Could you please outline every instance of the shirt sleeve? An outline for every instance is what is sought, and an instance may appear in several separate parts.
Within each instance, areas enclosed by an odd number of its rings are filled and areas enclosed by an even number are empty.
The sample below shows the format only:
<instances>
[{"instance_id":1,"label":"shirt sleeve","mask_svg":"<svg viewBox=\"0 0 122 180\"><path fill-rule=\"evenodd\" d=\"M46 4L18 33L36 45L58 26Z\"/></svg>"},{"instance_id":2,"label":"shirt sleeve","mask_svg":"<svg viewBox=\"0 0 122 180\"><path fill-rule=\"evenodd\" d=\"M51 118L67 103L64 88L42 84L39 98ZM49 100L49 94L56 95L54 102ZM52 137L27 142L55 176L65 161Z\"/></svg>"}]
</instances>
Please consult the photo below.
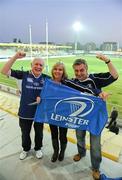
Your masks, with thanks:
<instances>
[{"instance_id":1,"label":"shirt sleeve","mask_svg":"<svg viewBox=\"0 0 122 180\"><path fill-rule=\"evenodd\" d=\"M17 70L15 70L11 69L11 71L10 76L15 78L18 79L23 79L23 76L25 72Z\"/></svg>"},{"instance_id":2,"label":"shirt sleeve","mask_svg":"<svg viewBox=\"0 0 122 180\"><path fill-rule=\"evenodd\" d=\"M108 72L105 73L100 73L94 74L90 74L91 79L93 79L95 83L97 88L100 89L103 87L110 85L112 83L118 79L114 79L114 77Z\"/></svg>"},{"instance_id":3,"label":"shirt sleeve","mask_svg":"<svg viewBox=\"0 0 122 180\"><path fill-rule=\"evenodd\" d=\"M62 85L63 84L67 86L75 89L81 92L86 93L87 93L97 96L101 93L101 90L97 89L89 88L88 87L84 85L80 85L76 82L73 82L73 80L66 79L62 81Z\"/></svg>"}]
</instances>

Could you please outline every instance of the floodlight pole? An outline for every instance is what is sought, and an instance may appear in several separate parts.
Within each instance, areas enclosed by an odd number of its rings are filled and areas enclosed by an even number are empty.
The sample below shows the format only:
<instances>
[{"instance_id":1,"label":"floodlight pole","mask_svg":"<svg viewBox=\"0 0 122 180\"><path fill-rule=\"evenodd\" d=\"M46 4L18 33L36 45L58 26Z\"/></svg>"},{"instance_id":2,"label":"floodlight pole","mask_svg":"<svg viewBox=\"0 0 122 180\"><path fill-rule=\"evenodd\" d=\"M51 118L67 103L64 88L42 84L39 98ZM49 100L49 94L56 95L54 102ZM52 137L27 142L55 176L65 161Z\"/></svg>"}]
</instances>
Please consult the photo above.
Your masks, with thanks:
<instances>
[{"instance_id":1,"label":"floodlight pole","mask_svg":"<svg viewBox=\"0 0 122 180\"><path fill-rule=\"evenodd\" d=\"M48 74L49 70L48 59L48 22L46 18L46 25L45 23L46 27L45 26L46 30L46 71Z\"/></svg>"},{"instance_id":2,"label":"floodlight pole","mask_svg":"<svg viewBox=\"0 0 122 180\"><path fill-rule=\"evenodd\" d=\"M75 53L77 53L78 39L78 32L81 30L82 26L81 28L81 23L78 21L73 24L73 28L76 32L75 35L76 33L75 42Z\"/></svg>"},{"instance_id":3,"label":"floodlight pole","mask_svg":"<svg viewBox=\"0 0 122 180\"><path fill-rule=\"evenodd\" d=\"M117 44L117 52L119 49L119 41Z\"/></svg>"},{"instance_id":4,"label":"floodlight pole","mask_svg":"<svg viewBox=\"0 0 122 180\"><path fill-rule=\"evenodd\" d=\"M77 51L77 39L76 37L75 44L75 54Z\"/></svg>"},{"instance_id":5,"label":"floodlight pole","mask_svg":"<svg viewBox=\"0 0 122 180\"><path fill-rule=\"evenodd\" d=\"M30 47L30 51L31 61L32 59L32 34L31 25L29 23L29 39Z\"/></svg>"}]
</instances>

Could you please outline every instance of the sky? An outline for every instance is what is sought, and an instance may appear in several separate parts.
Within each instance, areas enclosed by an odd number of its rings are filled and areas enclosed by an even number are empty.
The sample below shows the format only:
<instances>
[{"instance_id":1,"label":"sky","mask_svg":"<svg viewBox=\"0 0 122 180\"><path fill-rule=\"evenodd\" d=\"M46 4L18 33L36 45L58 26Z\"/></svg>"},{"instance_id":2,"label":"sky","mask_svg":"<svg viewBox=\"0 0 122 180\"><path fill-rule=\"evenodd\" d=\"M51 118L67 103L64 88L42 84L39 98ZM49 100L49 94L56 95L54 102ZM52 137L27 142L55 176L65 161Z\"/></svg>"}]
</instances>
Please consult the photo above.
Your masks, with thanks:
<instances>
[{"instance_id":1,"label":"sky","mask_svg":"<svg viewBox=\"0 0 122 180\"><path fill-rule=\"evenodd\" d=\"M118 42L122 47L122 0L0 0L0 42L12 42L14 38L20 38L23 43L29 43L29 24L31 24L32 38L32 42L35 43L45 41L45 23L47 18L48 24L48 31L49 41L52 42L59 43L74 42L77 38L80 43L84 44L88 42L94 42L99 45L106 41L111 41ZM74 21L80 21L82 25L82 30L79 32L75 32L73 28Z\"/></svg>"}]
</instances>

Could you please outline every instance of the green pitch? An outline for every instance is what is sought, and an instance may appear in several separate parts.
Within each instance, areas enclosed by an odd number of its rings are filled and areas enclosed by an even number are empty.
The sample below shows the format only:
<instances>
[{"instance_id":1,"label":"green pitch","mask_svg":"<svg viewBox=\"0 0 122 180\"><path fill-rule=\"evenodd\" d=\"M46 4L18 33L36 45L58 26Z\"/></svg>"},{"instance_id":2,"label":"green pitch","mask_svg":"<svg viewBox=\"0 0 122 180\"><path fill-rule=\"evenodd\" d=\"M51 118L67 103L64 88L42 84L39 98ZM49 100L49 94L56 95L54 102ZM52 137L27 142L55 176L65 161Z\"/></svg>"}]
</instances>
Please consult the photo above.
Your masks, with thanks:
<instances>
[{"instance_id":1,"label":"green pitch","mask_svg":"<svg viewBox=\"0 0 122 180\"><path fill-rule=\"evenodd\" d=\"M89 69L87 70L90 72L94 73L104 72L108 71L107 65L104 62L97 59L93 56L87 56L83 55L85 56L69 57L62 58L60 57L55 58L51 58L48 60L49 68L49 75L52 66L55 62L62 61L66 66L67 71L69 78L73 77L74 76L72 66L73 61L77 58L83 58L87 60ZM114 107L115 104L119 111L119 117L121 116L122 118L122 58L110 58L117 69L119 74L119 79L111 85L105 88L103 88L104 91L109 92L112 94L107 101L108 110L110 111L112 107L113 105ZM21 69L22 65L24 70L29 70L30 68L30 61L28 60L23 60L19 61L16 61L16 62L13 66L14 69ZM12 79L9 79L4 76L0 74L0 83L3 84L14 87L16 87L16 81ZM4 63L2 61L0 64L0 68L2 67ZM46 68L44 72L45 74L46 72Z\"/></svg>"}]
</instances>

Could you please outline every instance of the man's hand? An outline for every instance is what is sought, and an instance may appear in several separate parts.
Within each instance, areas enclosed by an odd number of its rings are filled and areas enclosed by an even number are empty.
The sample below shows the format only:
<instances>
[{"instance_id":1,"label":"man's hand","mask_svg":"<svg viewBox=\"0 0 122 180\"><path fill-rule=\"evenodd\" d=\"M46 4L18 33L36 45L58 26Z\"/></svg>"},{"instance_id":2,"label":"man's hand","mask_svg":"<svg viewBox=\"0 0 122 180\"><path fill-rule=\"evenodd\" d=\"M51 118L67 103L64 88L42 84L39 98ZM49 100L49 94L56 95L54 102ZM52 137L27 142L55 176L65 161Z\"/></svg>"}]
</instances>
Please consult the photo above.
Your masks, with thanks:
<instances>
[{"instance_id":1,"label":"man's hand","mask_svg":"<svg viewBox=\"0 0 122 180\"><path fill-rule=\"evenodd\" d=\"M101 97L105 102L111 94L112 93L102 92L99 94L100 99Z\"/></svg>"},{"instance_id":2,"label":"man's hand","mask_svg":"<svg viewBox=\"0 0 122 180\"><path fill-rule=\"evenodd\" d=\"M37 104L39 104L41 101L41 99L38 95L36 99Z\"/></svg>"},{"instance_id":3,"label":"man's hand","mask_svg":"<svg viewBox=\"0 0 122 180\"><path fill-rule=\"evenodd\" d=\"M14 58L17 59L19 59L25 57L26 55L26 53L21 51L19 51L15 54Z\"/></svg>"},{"instance_id":4,"label":"man's hand","mask_svg":"<svg viewBox=\"0 0 122 180\"><path fill-rule=\"evenodd\" d=\"M102 54L97 54L96 57L97 58L105 62L108 62L109 60L109 58Z\"/></svg>"}]
</instances>

